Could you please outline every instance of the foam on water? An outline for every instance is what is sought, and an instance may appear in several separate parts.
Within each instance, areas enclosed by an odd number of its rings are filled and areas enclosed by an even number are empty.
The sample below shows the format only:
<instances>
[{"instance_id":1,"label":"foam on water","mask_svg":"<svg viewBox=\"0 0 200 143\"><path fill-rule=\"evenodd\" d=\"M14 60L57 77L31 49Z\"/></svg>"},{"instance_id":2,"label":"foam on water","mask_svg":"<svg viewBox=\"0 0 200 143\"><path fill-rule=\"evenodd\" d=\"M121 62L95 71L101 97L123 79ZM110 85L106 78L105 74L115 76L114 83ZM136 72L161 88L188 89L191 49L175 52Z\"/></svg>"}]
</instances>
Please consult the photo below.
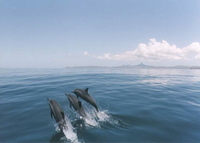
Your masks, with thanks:
<instances>
[{"instance_id":1,"label":"foam on water","mask_svg":"<svg viewBox=\"0 0 200 143\"><path fill-rule=\"evenodd\" d=\"M72 125L70 121L71 120L68 120L65 116L65 120L66 124L62 127L64 135L65 135L66 139L65 138L61 138L61 140L66 141L72 143L81 143L78 139L77 133L75 129ZM58 124L53 125L56 127L56 131L59 132L60 132L60 130L58 126Z\"/></svg>"},{"instance_id":2,"label":"foam on water","mask_svg":"<svg viewBox=\"0 0 200 143\"><path fill-rule=\"evenodd\" d=\"M124 125L125 123L124 122L116 118L112 117L113 116L109 114L107 110L103 111L99 111L97 114L98 120L100 124L104 126L104 123L106 123L110 124L114 126L121 126L123 122Z\"/></svg>"},{"instance_id":3,"label":"foam on water","mask_svg":"<svg viewBox=\"0 0 200 143\"><path fill-rule=\"evenodd\" d=\"M103 111L96 112L98 113L96 114L99 120L99 121L104 122L109 121L110 117L107 113L107 110Z\"/></svg>"},{"instance_id":4,"label":"foam on water","mask_svg":"<svg viewBox=\"0 0 200 143\"><path fill-rule=\"evenodd\" d=\"M71 142L75 143L79 143L76 131L73 127L70 122L66 122L66 126L63 127L63 133L64 133L66 138Z\"/></svg>"},{"instance_id":5,"label":"foam on water","mask_svg":"<svg viewBox=\"0 0 200 143\"><path fill-rule=\"evenodd\" d=\"M84 120L86 124L86 126L89 126L98 127L99 125L98 121L97 121L95 113L91 111L90 113L86 112L87 117L85 118L84 119Z\"/></svg>"},{"instance_id":6,"label":"foam on water","mask_svg":"<svg viewBox=\"0 0 200 143\"><path fill-rule=\"evenodd\" d=\"M111 118L107 113L107 111L101 111L97 112L94 110L90 110L86 112L87 117L85 118L84 119L84 120L86 124L86 126L100 127L100 122L110 122L110 118Z\"/></svg>"}]
</instances>

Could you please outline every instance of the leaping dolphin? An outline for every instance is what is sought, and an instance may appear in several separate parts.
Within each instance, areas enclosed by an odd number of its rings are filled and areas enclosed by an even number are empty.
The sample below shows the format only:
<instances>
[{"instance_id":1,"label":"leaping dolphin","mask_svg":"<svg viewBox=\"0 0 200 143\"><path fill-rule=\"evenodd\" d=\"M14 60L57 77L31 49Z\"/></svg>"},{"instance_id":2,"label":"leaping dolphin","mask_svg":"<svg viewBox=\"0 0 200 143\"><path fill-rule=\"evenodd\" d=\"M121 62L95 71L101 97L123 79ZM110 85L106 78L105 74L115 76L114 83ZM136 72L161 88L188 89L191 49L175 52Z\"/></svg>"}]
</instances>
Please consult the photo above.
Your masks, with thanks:
<instances>
[{"instance_id":1,"label":"leaping dolphin","mask_svg":"<svg viewBox=\"0 0 200 143\"><path fill-rule=\"evenodd\" d=\"M82 101L79 101L77 97L72 95L73 94L66 94L65 92L65 94L67 97L70 103L70 107L72 107L72 105L76 112L77 111L84 119L86 116L86 114L81 102Z\"/></svg>"},{"instance_id":2,"label":"leaping dolphin","mask_svg":"<svg viewBox=\"0 0 200 143\"><path fill-rule=\"evenodd\" d=\"M54 118L58 124L58 125L61 130L64 126L65 125L66 125L65 121L65 117L64 112L60 106L55 100L47 98L47 99L49 102L50 111L51 117L51 118L55 117Z\"/></svg>"},{"instance_id":3,"label":"leaping dolphin","mask_svg":"<svg viewBox=\"0 0 200 143\"><path fill-rule=\"evenodd\" d=\"M84 89L86 90L82 89L76 89L71 93L73 93L78 97L76 98L80 97L81 98L92 105L97 111L98 112L99 111L94 99L93 99L91 95L89 95L88 90L88 88Z\"/></svg>"}]
</instances>

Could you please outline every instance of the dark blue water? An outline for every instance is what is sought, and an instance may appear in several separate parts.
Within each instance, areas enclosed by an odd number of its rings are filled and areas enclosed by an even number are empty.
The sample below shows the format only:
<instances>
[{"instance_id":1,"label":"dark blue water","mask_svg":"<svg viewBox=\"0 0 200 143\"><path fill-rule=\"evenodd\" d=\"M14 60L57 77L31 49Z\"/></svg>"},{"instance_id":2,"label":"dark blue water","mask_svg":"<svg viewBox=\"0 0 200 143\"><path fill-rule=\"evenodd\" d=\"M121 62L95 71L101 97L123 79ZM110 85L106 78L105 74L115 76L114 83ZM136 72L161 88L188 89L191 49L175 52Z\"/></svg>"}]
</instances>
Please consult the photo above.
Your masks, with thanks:
<instances>
[{"instance_id":1,"label":"dark blue water","mask_svg":"<svg viewBox=\"0 0 200 143\"><path fill-rule=\"evenodd\" d=\"M200 142L200 70L188 70L162 69L158 70L148 69L110 69L105 69L0 69L0 142L83 142L87 143L92 142L191 142ZM84 106L91 117L91 120L87 122L79 118L78 114L69 108L69 103L64 93L69 93L77 88L86 88L89 87L89 92L96 101L100 109L100 115L95 115L95 109L87 103L82 101ZM60 104L74 129L70 132L63 134L59 132L55 122L50 115L50 111L46 97L54 99ZM75 140L71 140L71 136L75 137Z\"/></svg>"}]
</instances>

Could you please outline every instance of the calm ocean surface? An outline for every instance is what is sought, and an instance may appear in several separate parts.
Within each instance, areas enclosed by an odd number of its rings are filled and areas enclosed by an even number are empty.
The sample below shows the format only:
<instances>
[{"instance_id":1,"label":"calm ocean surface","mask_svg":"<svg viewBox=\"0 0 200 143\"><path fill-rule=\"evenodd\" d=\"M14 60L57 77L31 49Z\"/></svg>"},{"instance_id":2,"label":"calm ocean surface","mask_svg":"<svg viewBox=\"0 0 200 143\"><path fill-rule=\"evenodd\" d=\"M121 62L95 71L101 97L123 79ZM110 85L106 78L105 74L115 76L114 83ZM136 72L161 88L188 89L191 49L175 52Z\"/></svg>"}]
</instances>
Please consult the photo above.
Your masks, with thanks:
<instances>
[{"instance_id":1,"label":"calm ocean surface","mask_svg":"<svg viewBox=\"0 0 200 143\"><path fill-rule=\"evenodd\" d=\"M200 142L200 70L174 69L116 69L102 68L94 69L90 68L86 69L77 69L70 68L66 69L0 69L0 142L4 143L17 142L40 142L44 143L53 142L79 142L83 143L96 142L177 142L196 143ZM95 109L83 100L81 100L91 118L89 121L83 121L74 110L69 108L69 103L64 93L71 93L74 89L79 88L84 89L88 87L91 96L95 99L100 110L100 114L95 114ZM69 124L72 123L71 131L66 131L65 134L61 134L56 126L55 120L51 118L47 98L55 99L60 104L68 118Z\"/></svg>"}]
</instances>

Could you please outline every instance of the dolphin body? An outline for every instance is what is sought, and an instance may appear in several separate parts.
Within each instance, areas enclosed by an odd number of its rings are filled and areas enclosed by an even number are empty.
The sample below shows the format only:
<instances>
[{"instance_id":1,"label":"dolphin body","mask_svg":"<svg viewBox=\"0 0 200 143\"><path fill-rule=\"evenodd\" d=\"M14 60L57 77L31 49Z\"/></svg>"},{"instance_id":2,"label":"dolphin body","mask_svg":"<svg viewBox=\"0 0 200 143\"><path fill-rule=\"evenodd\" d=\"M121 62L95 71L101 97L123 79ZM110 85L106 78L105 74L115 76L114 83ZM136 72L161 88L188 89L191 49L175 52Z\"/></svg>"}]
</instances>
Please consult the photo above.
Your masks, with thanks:
<instances>
[{"instance_id":1,"label":"dolphin body","mask_svg":"<svg viewBox=\"0 0 200 143\"><path fill-rule=\"evenodd\" d=\"M98 112L99 111L94 99L93 99L91 95L89 95L88 90L88 88L84 89L86 90L82 89L76 89L71 93L73 93L78 97L76 98L80 97L81 98L92 105L97 111Z\"/></svg>"},{"instance_id":2,"label":"dolphin body","mask_svg":"<svg viewBox=\"0 0 200 143\"><path fill-rule=\"evenodd\" d=\"M50 112L51 118L55 117L54 118L58 124L58 125L61 130L64 126L65 125L66 125L64 112L60 106L55 100L47 98L47 99L49 102Z\"/></svg>"},{"instance_id":3,"label":"dolphin body","mask_svg":"<svg viewBox=\"0 0 200 143\"><path fill-rule=\"evenodd\" d=\"M79 101L77 97L71 94L67 94L65 93L70 103L70 107L72 107L72 105L76 112L77 111L84 119L86 116L86 114L81 102L82 101Z\"/></svg>"}]
</instances>

